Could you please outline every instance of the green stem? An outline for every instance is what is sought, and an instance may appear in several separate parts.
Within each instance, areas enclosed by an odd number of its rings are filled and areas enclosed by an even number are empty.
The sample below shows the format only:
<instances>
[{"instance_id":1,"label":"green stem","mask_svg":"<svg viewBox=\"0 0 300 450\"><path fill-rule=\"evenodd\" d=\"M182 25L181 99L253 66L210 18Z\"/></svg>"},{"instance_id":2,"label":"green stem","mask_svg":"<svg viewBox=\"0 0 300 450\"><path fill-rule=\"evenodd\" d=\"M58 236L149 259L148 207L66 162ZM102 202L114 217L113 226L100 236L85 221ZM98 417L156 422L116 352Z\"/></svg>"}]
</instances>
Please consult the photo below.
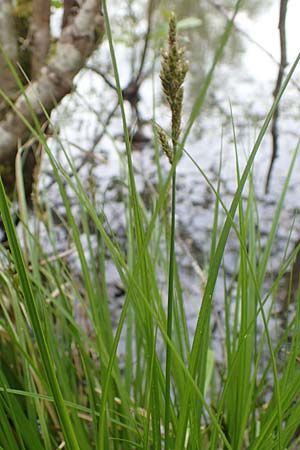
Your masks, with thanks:
<instances>
[{"instance_id":1,"label":"green stem","mask_svg":"<svg viewBox=\"0 0 300 450\"><path fill-rule=\"evenodd\" d=\"M174 282L175 252L175 222L176 200L176 171L175 169L172 178L172 186L171 209L171 220L170 241L169 268L168 291L167 325L167 335L171 341L172 339L172 325L173 313L174 291ZM169 424L171 407L170 409L171 395L171 356L172 350L170 344L167 342L166 353L166 376L165 399L165 450L170 449L170 433ZM174 156L177 148L174 145ZM174 163L176 165L176 159Z\"/></svg>"}]
</instances>

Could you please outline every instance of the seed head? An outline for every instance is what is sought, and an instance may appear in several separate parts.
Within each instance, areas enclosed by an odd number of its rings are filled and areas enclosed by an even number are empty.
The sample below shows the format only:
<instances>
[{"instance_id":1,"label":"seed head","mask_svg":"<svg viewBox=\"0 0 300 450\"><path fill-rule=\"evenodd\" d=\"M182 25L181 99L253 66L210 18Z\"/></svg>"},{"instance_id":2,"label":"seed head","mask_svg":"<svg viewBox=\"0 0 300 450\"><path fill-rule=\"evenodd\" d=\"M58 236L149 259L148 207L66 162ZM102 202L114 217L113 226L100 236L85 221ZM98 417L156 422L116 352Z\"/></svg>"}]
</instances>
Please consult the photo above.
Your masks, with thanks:
<instances>
[{"instance_id":1,"label":"seed head","mask_svg":"<svg viewBox=\"0 0 300 450\"><path fill-rule=\"evenodd\" d=\"M179 46L177 39L176 26L176 18L174 13L172 13L169 24L168 51L162 49L162 63L160 75L163 90L172 113L172 138L173 146L176 146L179 138L180 132L182 110L183 94L183 89L182 85L188 70L188 63L184 57L184 48Z\"/></svg>"}]
</instances>

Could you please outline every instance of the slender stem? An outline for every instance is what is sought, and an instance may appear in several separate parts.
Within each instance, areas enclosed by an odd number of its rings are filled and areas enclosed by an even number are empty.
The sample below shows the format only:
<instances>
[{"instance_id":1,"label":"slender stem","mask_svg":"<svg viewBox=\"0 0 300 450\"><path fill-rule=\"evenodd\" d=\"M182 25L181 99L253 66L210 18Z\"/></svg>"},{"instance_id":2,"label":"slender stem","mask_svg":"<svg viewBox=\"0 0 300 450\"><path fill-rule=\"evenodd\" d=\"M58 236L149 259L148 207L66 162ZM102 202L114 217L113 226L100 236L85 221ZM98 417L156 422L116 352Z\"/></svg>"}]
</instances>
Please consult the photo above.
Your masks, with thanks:
<instances>
[{"instance_id":1,"label":"slender stem","mask_svg":"<svg viewBox=\"0 0 300 450\"><path fill-rule=\"evenodd\" d=\"M169 267L168 292L167 324L167 335L171 341L172 339L172 327L173 313L174 291L174 282L175 252L175 223L176 201L176 171L175 169L172 178L171 210L171 219L170 242ZM165 450L170 449L170 429L169 425L170 417L171 388L171 355L172 351L171 346L167 342L166 353L166 379L165 402ZM176 146L174 146L174 154L175 156ZM176 165L176 159L174 163Z\"/></svg>"}]
</instances>

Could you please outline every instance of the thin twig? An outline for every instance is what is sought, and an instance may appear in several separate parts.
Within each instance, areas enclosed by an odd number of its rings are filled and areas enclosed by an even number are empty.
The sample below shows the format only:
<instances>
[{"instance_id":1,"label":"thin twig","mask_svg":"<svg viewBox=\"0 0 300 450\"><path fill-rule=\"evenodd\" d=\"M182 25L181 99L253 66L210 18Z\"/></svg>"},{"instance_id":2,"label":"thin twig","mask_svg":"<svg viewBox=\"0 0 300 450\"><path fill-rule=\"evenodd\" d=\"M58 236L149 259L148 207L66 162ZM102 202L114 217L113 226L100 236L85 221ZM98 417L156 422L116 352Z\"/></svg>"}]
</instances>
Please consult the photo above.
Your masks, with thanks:
<instances>
[{"instance_id":1,"label":"thin twig","mask_svg":"<svg viewBox=\"0 0 300 450\"><path fill-rule=\"evenodd\" d=\"M280 5L279 26L278 24L280 39L280 62L275 88L273 92L273 98L275 99L279 92L283 79L285 69L287 65L286 33L286 17L288 0L280 0ZM269 169L267 175L265 187L265 193L268 193L270 181L274 163L278 155L278 130L279 108L277 107L275 111L273 116L271 129L272 141L272 152L270 164Z\"/></svg>"},{"instance_id":2,"label":"thin twig","mask_svg":"<svg viewBox=\"0 0 300 450\"><path fill-rule=\"evenodd\" d=\"M101 77L109 87L115 91L117 90L115 85L109 79L105 73L101 71L98 67L95 67L91 65L87 65L85 68L95 73Z\"/></svg>"},{"instance_id":3,"label":"thin twig","mask_svg":"<svg viewBox=\"0 0 300 450\"><path fill-rule=\"evenodd\" d=\"M148 8L147 21L147 29L144 40L144 45L139 67L137 74L135 78L135 83L139 86L144 79L144 78L143 74L146 57L149 44L150 37L152 26L152 20L154 8L154 0L149 0Z\"/></svg>"},{"instance_id":4,"label":"thin twig","mask_svg":"<svg viewBox=\"0 0 300 450\"><path fill-rule=\"evenodd\" d=\"M96 147L104 136L107 130L108 125L114 116L118 107L118 101L117 103L110 112L107 117L104 123L101 131L93 140L91 149L87 150L82 149L79 145L72 142L71 141L67 141L68 144L80 150L85 153L84 157L82 158L77 166L75 166L75 171L77 174L92 158L99 160L99 156L95 155L95 151ZM43 188L47 191L57 182L53 176L49 183ZM71 171L68 175L71 178L75 172ZM94 110L93 112L97 115L97 112ZM104 161L99 161L102 162Z\"/></svg>"}]
</instances>

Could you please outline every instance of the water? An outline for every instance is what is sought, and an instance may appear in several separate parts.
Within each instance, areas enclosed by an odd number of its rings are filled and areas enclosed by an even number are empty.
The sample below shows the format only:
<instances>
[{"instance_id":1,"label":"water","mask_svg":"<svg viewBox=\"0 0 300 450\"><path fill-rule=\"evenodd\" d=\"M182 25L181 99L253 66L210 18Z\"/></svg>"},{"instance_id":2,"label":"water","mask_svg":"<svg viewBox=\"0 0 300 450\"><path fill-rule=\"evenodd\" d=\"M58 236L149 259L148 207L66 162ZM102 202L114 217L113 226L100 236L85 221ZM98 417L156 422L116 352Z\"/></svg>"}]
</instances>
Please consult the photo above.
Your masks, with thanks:
<instances>
[{"instance_id":1,"label":"water","mask_svg":"<svg viewBox=\"0 0 300 450\"><path fill-rule=\"evenodd\" d=\"M223 154L221 193L223 199L228 207L236 189L235 160L231 119L231 107L237 136L239 160L242 168L254 144L256 137L273 100L272 95L277 75L279 54L278 29L278 2L270 1L262 7L260 2L255 3L259 12L245 9L238 17L236 23L238 29L233 38L224 60L216 72L206 105L195 124L187 145L187 149L214 185L216 183L221 146ZM107 118L117 101L117 96L97 74L87 70L77 76L77 93L65 99L54 115L61 125L61 135L73 157L82 158L81 147L86 150L94 150L97 157L106 162L92 169L99 185L98 201L101 205L105 198L105 211L113 229L121 238L124 228L124 217L118 192L122 190L118 181L123 171L120 155L124 155L124 144L119 113L111 120L101 140L95 143L95 136L101 134ZM177 209L178 251L191 334L195 326L195 312L200 308L202 291L209 249L213 217L214 197L190 160L185 156L178 166ZM265 181L271 154L271 139L268 133L262 144L254 166L254 180L258 203L262 236L262 244L266 242L276 206L296 143L299 137L300 102L298 89L300 81L298 69L293 82L289 87L280 105L279 140L279 155L274 165L269 194L265 194ZM224 17L208 2L181 2L185 13L202 19L201 29L182 33L191 63L191 71L186 85L185 116L186 120L204 75L210 65L217 40L224 26ZM151 183L155 184L157 179L153 156L151 121L153 116L153 102L155 98L155 118L163 126L169 127L169 113L165 105L161 103L161 92L158 75L159 64L155 63L154 77L149 76L143 83L140 90L139 114L145 125L139 130L151 141L134 152L133 159L137 174L137 184L140 192L145 192ZM295 216L291 244L300 237L299 209L300 185L299 181L300 161L298 157L287 195L271 260L270 270L277 272L293 220ZM142 45L137 42L134 50L125 46L126 39L135 43L135 36L128 28L120 32L126 10L112 4L113 29L119 37L116 48L122 86L128 85ZM287 23L288 62L292 63L299 50L300 34L298 23L300 8L298 0L289 0ZM220 345L224 320L223 287L221 281L217 283L214 299L214 324L216 341L217 357L222 358ZM110 67L108 46L105 42L91 60L91 64L109 74ZM231 232L225 262L227 274L232 273L236 258L238 240ZM116 272L112 268L109 274L111 296L120 282ZM126 104L131 130L137 129L135 112ZM159 47L156 42L150 49L146 69L153 67L153 57ZM85 165L79 172L83 180L87 178L89 165ZM158 36L166 34L166 26L154 29ZM134 24L143 31L147 23L141 19ZM162 156L162 163L166 174L170 167ZM57 192L54 185L50 194L56 202ZM143 14L143 9L137 6L136 15ZM75 268L79 262L73 261Z\"/></svg>"}]
</instances>

